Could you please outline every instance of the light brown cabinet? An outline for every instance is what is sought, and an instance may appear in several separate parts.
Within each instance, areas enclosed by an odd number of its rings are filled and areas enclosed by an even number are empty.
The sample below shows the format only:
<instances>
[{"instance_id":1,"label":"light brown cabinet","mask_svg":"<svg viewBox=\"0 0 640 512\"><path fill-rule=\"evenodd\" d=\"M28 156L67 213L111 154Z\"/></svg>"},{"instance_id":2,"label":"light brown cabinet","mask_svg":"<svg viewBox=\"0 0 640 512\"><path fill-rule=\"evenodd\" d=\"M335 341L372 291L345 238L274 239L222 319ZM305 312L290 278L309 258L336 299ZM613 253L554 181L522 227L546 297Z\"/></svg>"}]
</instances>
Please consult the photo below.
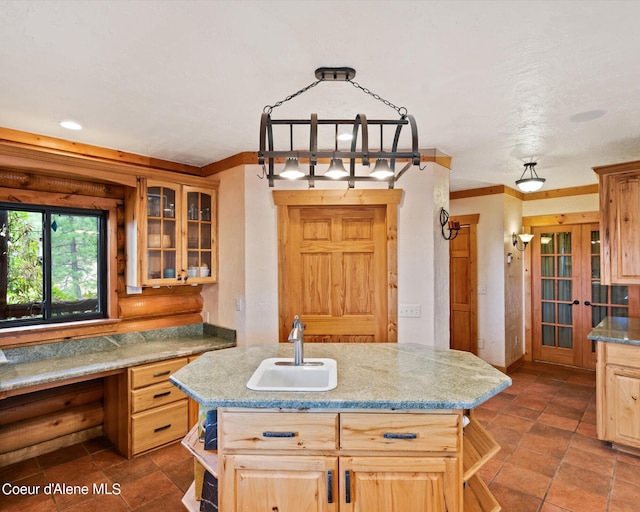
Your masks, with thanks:
<instances>
[{"instance_id":1,"label":"light brown cabinet","mask_svg":"<svg viewBox=\"0 0 640 512\"><path fill-rule=\"evenodd\" d=\"M188 358L184 357L129 368L127 372L105 378L104 407L105 411L104 424L104 432L121 454L129 458L180 439L185 436L189 429L189 398L168 380L173 373L188 363Z\"/></svg>"},{"instance_id":2,"label":"light brown cabinet","mask_svg":"<svg viewBox=\"0 0 640 512\"><path fill-rule=\"evenodd\" d=\"M215 188L203 188L144 179L140 179L137 188L129 190L126 199L125 218L127 245L127 286L148 286L209 283L217 281L217 194Z\"/></svg>"},{"instance_id":3,"label":"light brown cabinet","mask_svg":"<svg viewBox=\"0 0 640 512\"><path fill-rule=\"evenodd\" d=\"M601 252L601 275L603 284L640 284L640 161L593 168L599 177Z\"/></svg>"},{"instance_id":4,"label":"light brown cabinet","mask_svg":"<svg viewBox=\"0 0 640 512\"><path fill-rule=\"evenodd\" d=\"M499 511L500 507L477 474L477 470L499 450L498 445L473 418L463 434L461 412L403 412L255 411L218 409L218 453L206 452L197 440L197 430L193 429L182 443L194 453L196 459L219 479L220 511L237 512L248 510L255 512L297 512L301 511L324 512L427 512ZM196 491L192 486L183 500L188 509L197 510ZM468 457L462 454L468 448Z\"/></svg>"},{"instance_id":5,"label":"light brown cabinet","mask_svg":"<svg viewBox=\"0 0 640 512\"><path fill-rule=\"evenodd\" d=\"M614 343L598 342L597 346L598 366L596 375L597 379L597 438L612 442L618 449L640 454L640 347L636 346Z\"/></svg>"}]
</instances>

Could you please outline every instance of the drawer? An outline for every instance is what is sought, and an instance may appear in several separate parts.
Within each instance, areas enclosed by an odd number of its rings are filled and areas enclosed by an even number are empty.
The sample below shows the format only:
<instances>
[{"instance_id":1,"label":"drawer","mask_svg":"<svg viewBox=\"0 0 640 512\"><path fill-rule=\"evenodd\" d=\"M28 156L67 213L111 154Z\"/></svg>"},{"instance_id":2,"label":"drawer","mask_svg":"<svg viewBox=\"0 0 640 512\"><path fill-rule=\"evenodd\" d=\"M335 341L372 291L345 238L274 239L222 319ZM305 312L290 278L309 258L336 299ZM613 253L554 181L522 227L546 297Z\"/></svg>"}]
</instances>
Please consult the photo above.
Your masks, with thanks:
<instances>
[{"instance_id":1,"label":"drawer","mask_svg":"<svg viewBox=\"0 0 640 512\"><path fill-rule=\"evenodd\" d=\"M188 397L170 382L164 382L136 390L131 391L131 413L135 413L159 406L171 403Z\"/></svg>"},{"instance_id":2,"label":"drawer","mask_svg":"<svg viewBox=\"0 0 640 512\"><path fill-rule=\"evenodd\" d=\"M631 345L615 343L597 342L604 344L606 349L606 364L612 364L640 369L640 347Z\"/></svg>"},{"instance_id":3,"label":"drawer","mask_svg":"<svg viewBox=\"0 0 640 512\"><path fill-rule=\"evenodd\" d=\"M188 430L188 402L186 399L179 402L163 406L139 413L132 416L132 453L137 454L181 438L185 436Z\"/></svg>"},{"instance_id":4,"label":"drawer","mask_svg":"<svg viewBox=\"0 0 640 512\"><path fill-rule=\"evenodd\" d=\"M340 418L340 440L341 448L345 450L363 450L449 452L455 452L459 450L460 423L460 416L451 414L411 414L341 413Z\"/></svg>"},{"instance_id":5,"label":"drawer","mask_svg":"<svg viewBox=\"0 0 640 512\"><path fill-rule=\"evenodd\" d=\"M175 372L187 364L187 357L184 358L174 359L131 368L131 388L135 389L168 380L171 374Z\"/></svg>"},{"instance_id":6,"label":"drawer","mask_svg":"<svg viewBox=\"0 0 640 512\"><path fill-rule=\"evenodd\" d=\"M219 415L219 445L225 449L324 450L337 450L338 415L334 413L247 413L225 412Z\"/></svg>"}]
</instances>

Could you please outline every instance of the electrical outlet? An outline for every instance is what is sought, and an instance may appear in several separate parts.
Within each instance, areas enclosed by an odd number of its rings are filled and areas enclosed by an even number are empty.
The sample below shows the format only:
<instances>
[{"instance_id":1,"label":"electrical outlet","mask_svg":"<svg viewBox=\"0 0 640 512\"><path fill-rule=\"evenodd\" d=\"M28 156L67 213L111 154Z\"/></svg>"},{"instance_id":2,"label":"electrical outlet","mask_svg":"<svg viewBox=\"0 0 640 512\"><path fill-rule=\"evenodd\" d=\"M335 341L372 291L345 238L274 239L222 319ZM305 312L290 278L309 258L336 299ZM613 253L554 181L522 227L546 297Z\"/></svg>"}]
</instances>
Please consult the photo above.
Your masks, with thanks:
<instances>
[{"instance_id":1,"label":"electrical outlet","mask_svg":"<svg viewBox=\"0 0 640 512\"><path fill-rule=\"evenodd\" d=\"M236 298L236 303L235 305L236 311L242 311L243 307L243 302L242 298Z\"/></svg>"},{"instance_id":2,"label":"electrical outlet","mask_svg":"<svg viewBox=\"0 0 640 512\"><path fill-rule=\"evenodd\" d=\"M477 293L480 294L485 294L487 293L486 286L483 286L481 285L477 287Z\"/></svg>"},{"instance_id":3,"label":"electrical outlet","mask_svg":"<svg viewBox=\"0 0 640 512\"><path fill-rule=\"evenodd\" d=\"M478 339L477 343L478 349L483 349L484 347L484 340L482 339Z\"/></svg>"},{"instance_id":4,"label":"electrical outlet","mask_svg":"<svg viewBox=\"0 0 640 512\"><path fill-rule=\"evenodd\" d=\"M399 317L421 317L421 304L400 304L399 306L398 313Z\"/></svg>"}]
</instances>

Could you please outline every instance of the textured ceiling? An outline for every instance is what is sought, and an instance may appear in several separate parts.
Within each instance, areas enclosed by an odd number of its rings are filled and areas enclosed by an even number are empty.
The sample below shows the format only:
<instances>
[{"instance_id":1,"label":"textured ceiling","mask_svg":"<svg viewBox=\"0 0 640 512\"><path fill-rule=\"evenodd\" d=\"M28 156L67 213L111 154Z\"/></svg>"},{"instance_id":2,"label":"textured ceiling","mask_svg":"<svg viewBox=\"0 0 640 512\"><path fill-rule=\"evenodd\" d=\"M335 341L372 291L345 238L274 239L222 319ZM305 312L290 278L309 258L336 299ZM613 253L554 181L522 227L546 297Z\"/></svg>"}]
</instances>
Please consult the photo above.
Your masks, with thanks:
<instances>
[{"instance_id":1,"label":"textured ceiling","mask_svg":"<svg viewBox=\"0 0 640 512\"><path fill-rule=\"evenodd\" d=\"M593 166L640 159L640 38L637 27L640 1L480 1L352 1L241 1L133 1L0 1L0 126L201 166L243 151L257 151L259 118L264 108L314 81L314 70L320 66L350 66L357 69L356 81L413 114L417 122L421 148L435 147L453 157L450 188L457 190L502 184L514 187L526 160L538 160L537 172L547 179L545 190L596 183ZM362 112L370 118L396 117L389 108L346 83L323 83L275 110L272 117L307 117L314 111L322 118L351 118ZM71 117L85 126L82 132L65 131L57 122Z\"/></svg>"}]
</instances>

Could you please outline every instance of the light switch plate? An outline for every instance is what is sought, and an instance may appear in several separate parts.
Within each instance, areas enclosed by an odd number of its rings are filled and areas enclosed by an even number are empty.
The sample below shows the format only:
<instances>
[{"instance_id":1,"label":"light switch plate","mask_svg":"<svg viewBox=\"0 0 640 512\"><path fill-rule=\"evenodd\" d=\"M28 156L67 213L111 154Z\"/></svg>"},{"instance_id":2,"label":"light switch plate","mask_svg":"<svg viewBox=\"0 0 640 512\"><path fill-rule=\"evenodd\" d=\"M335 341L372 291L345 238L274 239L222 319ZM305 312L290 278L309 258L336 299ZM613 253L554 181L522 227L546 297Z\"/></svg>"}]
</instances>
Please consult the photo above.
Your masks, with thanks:
<instances>
[{"instance_id":1,"label":"light switch plate","mask_svg":"<svg viewBox=\"0 0 640 512\"><path fill-rule=\"evenodd\" d=\"M421 317L421 304L400 304L399 306L398 313L399 317Z\"/></svg>"}]
</instances>

